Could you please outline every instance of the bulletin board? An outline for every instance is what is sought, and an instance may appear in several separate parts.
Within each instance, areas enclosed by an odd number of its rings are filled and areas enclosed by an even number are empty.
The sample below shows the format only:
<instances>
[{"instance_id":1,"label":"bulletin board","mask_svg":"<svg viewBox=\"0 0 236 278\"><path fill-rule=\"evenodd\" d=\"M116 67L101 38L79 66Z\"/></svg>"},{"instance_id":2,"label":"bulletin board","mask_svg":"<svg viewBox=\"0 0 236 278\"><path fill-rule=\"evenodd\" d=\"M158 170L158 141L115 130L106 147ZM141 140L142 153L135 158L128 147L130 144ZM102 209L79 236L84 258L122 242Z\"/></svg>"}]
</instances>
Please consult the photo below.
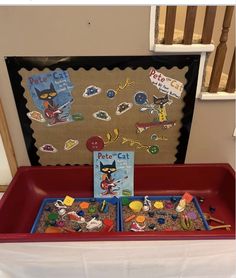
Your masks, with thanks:
<instances>
[{"instance_id":1,"label":"bulletin board","mask_svg":"<svg viewBox=\"0 0 236 278\"><path fill-rule=\"evenodd\" d=\"M20 85L22 89L21 95L25 108L22 112L28 121L37 163L41 165L65 165L92 164L92 151L135 151L135 164L176 163L184 124L187 94L194 98L194 92L188 92L188 74L191 70L191 64L181 65L165 65L156 61L156 63L142 64L134 66L125 64L121 66L108 67L104 66L96 67L74 67L62 66L53 68L43 67L32 68L22 67L17 71L21 79Z\"/></svg>"}]
</instances>

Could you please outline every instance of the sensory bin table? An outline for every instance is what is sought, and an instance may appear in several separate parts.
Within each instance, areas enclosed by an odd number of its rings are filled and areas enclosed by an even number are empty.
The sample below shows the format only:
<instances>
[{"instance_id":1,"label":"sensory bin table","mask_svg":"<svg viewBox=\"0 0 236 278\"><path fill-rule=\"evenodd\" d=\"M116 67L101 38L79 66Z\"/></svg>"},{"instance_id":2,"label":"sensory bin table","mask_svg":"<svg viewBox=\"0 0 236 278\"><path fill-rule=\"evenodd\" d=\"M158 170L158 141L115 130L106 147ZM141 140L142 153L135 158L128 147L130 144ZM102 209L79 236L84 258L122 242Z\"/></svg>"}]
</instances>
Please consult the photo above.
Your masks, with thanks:
<instances>
[{"instance_id":1,"label":"sensory bin table","mask_svg":"<svg viewBox=\"0 0 236 278\"><path fill-rule=\"evenodd\" d=\"M99 241L108 240L153 240L214 239L235 239L235 174L232 168L227 164L192 164L190 165L136 165L134 171L134 181L135 195L140 196L181 196L186 192L188 192L197 198L200 197L203 201L200 205L203 212L209 213L209 208L214 208L213 217L221 219L227 224L231 225L230 230L222 229L212 230L184 231L138 232L124 231L78 233L46 234L30 233L43 200L46 198L63 198L67 195L83 198L93 197L93 166L86 166L20 167L0 202L0 242L51 241L82 241L95 240Z\"/></svg>"}]
</instances>

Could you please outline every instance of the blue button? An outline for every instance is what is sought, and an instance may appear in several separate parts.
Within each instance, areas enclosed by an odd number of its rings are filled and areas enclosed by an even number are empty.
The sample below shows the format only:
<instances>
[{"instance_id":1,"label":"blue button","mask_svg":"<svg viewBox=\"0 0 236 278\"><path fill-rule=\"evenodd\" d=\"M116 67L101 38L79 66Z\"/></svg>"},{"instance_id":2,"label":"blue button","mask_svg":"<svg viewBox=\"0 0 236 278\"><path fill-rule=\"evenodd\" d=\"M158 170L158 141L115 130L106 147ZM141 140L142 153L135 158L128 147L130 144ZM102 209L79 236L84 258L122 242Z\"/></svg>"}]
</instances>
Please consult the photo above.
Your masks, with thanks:
<instances>
[{"instance_id":1,"label":"blue button","mask_svg":"<svg viewBox=\"0 0 236 278\"><path fill-rule=\"evenodd\" d=\"M141 105L145 103L146 101L147 103L147 94L144 92L140 91L136 93L134 97L134 99L136 103L137 104Z\"/></svg>"},{"instance_id":2,"label":"blue button","mask_svg":"<svg viewBox=\"0 0 236 278\"><path fill-rule=\"evenodd\" d=\"M84 211L80 210L81 211L76 212L78 216L84 216L85 212L84 214Z\"/></svg>"},{"instance_id":3,"label":"blue button","mask_svg":"<svg viewBox=\"0 0 236 278\"><path fill-rule=\"evenodd\" d=\"M115 95L116 94L114 90L113 89L109 89L107 92L107 97L109 98L113 98Z\"/></svg>"},{"instance_id":4,"label":"blue button","mask_svg":"<svg viewBox=\"0 0 236 278\"><path fill-rule=\"evenodd\" d=\"M163 218L159 218L158 217L157 222L162 225L163 224L165 223L165 219Z\"/></svg>"}]
</instances>

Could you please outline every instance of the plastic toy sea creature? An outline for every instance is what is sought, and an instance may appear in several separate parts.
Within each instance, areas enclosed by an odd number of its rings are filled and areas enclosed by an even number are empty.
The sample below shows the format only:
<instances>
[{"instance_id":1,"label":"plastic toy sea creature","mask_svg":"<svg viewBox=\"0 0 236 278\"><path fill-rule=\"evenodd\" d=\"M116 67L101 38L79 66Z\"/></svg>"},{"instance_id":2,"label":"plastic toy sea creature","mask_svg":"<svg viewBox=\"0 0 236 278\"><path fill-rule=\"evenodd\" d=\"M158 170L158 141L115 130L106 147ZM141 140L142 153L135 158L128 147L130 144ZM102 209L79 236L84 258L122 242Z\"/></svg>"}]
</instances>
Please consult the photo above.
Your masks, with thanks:
<instances>
[{"instance_id":1,"label":"plastic toy sea creature","mask_svg":"<svg viewBox=\"0 0 236 278\"><path fill-rule=\"evenodd\" d=\"M97 218L93 218L88 222L87 223L86 227L88 230L92 230L100 228L102 225L102 221L100 220L95 219Z\"/></svg>"},{"instance_id":2,"label":"plastic toy sea creature","mask_svg":"<svg viewBox=\"0 0 236 278\"><path fill-rule=\"evenodd\" d=\"M57 207L59 209L65 209L68 207L66 206L65 206L63 202L61 201L63 200L58 200L54 203L55 207Z\"/></svg>"},{"instance_id":3,"label":"plastic toy sea creature","mask_svg":"<svg viewBox=\"0 0 236 278\"><path fill-rule=\"evenodd\" d=\"M140 232L144 231L146 225L141 226L135 222L134 221L131 225L130 230L136 232Z\"/></svg>"},{"instance_id":4,"label":"plastic toy sea creature","mask_svg":"<svg viewBox=\"0 0 236 278\"><path fill-rule=\"evenodd\" d=\"M152 207L151 202L148 198L148 196L145 196L144 198L144 202L143 211L149 211L151 208Z\"/></svg>"}]
</instances>

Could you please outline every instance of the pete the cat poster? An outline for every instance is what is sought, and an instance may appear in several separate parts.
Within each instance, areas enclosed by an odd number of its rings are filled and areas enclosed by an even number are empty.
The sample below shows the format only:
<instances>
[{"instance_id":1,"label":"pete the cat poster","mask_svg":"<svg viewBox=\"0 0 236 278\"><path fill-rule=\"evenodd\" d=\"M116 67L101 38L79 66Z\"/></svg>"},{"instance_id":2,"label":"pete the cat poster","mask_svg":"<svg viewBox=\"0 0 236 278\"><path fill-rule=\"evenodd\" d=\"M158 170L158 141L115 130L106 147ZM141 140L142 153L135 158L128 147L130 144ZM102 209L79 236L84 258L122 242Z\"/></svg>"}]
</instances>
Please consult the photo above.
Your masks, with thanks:
<instances>
[{"instance_id":1,"label":"pete the cat poster","mask_svg":"<svg viewBox=\"0 0 236 278\"><path fill-rule=\"evenodd\" d=\"M115 151L100 151L98 152L94 152L93 156L94 162L94 197L111 197L118 196L116 197L125 196L133 196L134 192L134 187L133 183L134 175L134 152L129 152L121 151L123 152Z\"/></svg>"}]
</instances>

